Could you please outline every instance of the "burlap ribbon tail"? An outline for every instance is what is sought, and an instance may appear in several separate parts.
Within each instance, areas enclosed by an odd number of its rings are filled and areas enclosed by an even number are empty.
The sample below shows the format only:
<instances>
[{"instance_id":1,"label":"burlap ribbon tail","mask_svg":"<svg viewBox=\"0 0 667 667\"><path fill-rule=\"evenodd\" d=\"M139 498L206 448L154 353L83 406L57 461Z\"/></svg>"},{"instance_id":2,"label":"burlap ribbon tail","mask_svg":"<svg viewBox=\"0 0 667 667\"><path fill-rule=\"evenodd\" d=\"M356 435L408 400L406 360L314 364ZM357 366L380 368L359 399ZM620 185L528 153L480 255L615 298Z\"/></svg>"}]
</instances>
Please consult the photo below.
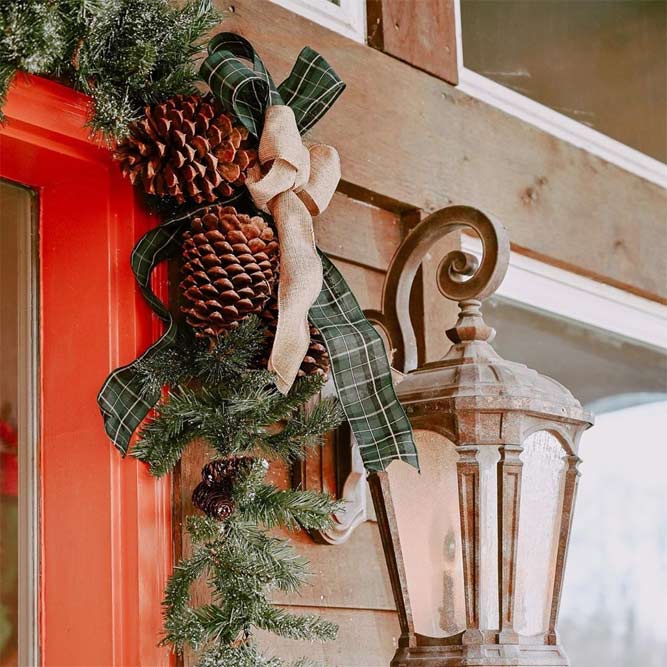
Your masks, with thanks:
<instances>
[{"instance_id":1,"label":"burlap ribbon tail","mask_svg":"<svg viewBox=\"0 0 667 667\"><path fill-rule=\"evenodd\" d=\"M293 384L310 342L308 312L322 289L322 264L316 249L313 226L313 216L319 215L329 204L340 178L340 161L337 151L333 147L323 144L303 145L293 110L284 104L267 107L259 148L259 164L248 176L246 184L256 206L261 210L272 215L275 222L281 249L277 328L268 367L275 373L277 389L286 394ZM262 176L262 168L269 170Z\"/></svg>"}]
</instances>

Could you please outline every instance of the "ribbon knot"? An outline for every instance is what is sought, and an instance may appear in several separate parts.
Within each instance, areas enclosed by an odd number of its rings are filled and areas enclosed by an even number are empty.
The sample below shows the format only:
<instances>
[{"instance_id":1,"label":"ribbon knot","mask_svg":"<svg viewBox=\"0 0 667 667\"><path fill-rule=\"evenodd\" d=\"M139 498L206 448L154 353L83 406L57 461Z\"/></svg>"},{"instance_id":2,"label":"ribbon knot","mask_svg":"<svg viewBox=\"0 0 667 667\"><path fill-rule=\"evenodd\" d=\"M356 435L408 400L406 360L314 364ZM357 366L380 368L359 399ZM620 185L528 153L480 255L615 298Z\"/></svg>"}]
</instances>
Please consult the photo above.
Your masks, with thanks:
<instances>
[{"instance_id":1,"label":"ribbon knot","mask_svg":"<svg viewBox=\"0 0 667 667\"><path fill-rule=\"evenodd\" d=\"M320 293L323 279L322 266L315 243L312 217L326 209L334 193L340 177L340 163L337 151L329 146L318 144L306 147L302 142L293 110L288 106L277 105L267 108L259 149L259 163L269 171L263 176L260 165L250 172L246 184L256 206L273 217L281 246L280 277L278 292L278 322L268 368L276 374L276 387L285 394L291 388L310 343L308 312Z\"/></svg>"}]
</instances>

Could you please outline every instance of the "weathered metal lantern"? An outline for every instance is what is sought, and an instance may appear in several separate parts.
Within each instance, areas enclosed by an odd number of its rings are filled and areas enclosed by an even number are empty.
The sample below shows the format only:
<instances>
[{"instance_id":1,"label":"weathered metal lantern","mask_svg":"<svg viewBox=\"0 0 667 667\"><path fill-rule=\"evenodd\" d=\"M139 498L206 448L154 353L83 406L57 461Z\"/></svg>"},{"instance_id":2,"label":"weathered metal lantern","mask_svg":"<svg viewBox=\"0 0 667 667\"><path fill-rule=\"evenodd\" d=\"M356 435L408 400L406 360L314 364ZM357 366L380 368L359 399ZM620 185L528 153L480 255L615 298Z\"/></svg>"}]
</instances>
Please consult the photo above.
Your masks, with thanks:
<instances>
[{"instance_id":1,"label":"weathered metal lantern","mask_svg":"<svg viewBox=\"0 0 667 667\"><path fill-rule=\"evenodd\" d=\"M568 665L556 628L577 483L578 445L581 434L593 421L565 387L521 364L503 360L489 344L495 333L481 318L481 300L493 293L505 275L509 259L509 244L504 228L473 208L454 206L436 212L413 229L394 258L384 287L383 312L370 314L384 330L407 374L396 389L414 425L421 462L421 475L401 464L393 463L388 472L371 475L370 481L402 632L391 667L502 666ZM456 324L447 334L453 345L443 360L417 368L414 333L410 324L408 302L414 276L424 256L439 238L463 226L475 231L483 243L482 261L460 252L448 253L438 271L438 287L445 296L459 302L460 313Z\"/></svg>"}]
</instances>

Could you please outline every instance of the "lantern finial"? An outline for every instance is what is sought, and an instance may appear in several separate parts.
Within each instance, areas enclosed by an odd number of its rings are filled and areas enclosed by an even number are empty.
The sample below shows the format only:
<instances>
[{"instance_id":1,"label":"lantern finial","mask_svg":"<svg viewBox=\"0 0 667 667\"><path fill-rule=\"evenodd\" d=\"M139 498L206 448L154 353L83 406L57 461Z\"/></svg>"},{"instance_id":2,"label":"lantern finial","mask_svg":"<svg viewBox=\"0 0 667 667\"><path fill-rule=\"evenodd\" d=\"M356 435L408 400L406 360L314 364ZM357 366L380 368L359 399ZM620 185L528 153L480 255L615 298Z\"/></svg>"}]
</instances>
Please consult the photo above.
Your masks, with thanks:
<instances>
[{"instance_id":1,"label":"lantern finial","mask_svg":"<svg viewBox=\"0 0 667 667\"><path fill-rule=\"evenodd\" d=\"M452 343L456 344L470 341L491 342L495 336L495 330L484 322L481 311L481 301L474 299L465 299L459 302L459 315L456 325L452 328L446 331L447 336Z\"/></svg>"}]
</instances>

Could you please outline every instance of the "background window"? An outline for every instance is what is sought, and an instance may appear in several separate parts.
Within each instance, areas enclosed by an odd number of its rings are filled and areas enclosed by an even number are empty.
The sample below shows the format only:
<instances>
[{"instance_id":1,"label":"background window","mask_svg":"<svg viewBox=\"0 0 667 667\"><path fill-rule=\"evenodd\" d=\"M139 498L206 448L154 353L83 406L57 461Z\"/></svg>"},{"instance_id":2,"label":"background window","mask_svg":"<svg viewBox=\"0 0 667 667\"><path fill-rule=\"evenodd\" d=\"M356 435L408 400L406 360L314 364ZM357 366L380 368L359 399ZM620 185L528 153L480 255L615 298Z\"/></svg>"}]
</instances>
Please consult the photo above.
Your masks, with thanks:
<instances>
[{"instance_id":1,"label":"background window","mask_svg":"<svg viewBox=\"0 0 667 667\"><path fill-rule=\"evenodd\" d=\"M465 67L595 129L623 143L663 162L667 161L667 78L667 3L661 0L566 0L531 2L524 0L461 0L461 16L463 59Z\"/></svg>"},{"instance_id":2,"label":"background window","mask_svg":"<svg viewBox=\"0 0 667 667\"><path fill-rule=\"evenodd\" d=\"M366 0L271 0L274 2L298 14L327 28L359 42L365 42L366 34Z\"/></svg>"}]
</instances>

